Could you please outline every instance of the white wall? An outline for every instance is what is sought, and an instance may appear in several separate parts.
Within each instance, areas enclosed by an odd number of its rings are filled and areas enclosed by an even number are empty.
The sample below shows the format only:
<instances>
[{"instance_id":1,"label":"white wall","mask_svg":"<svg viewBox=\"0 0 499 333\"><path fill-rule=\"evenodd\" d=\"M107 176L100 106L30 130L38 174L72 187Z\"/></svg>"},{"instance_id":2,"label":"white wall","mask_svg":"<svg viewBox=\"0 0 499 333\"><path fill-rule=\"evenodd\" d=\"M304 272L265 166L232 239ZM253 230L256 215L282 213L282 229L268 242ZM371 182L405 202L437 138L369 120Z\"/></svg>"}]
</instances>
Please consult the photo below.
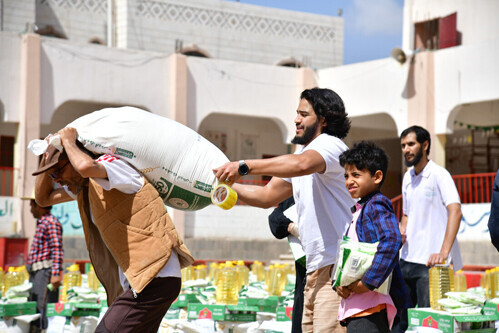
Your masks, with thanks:
<instances>
[{"instance_id":1,"label":"white wall","mask_svg":"<svg viewBox=\"0 0 499 333\"><path fill-rule=\"evenodd\" d=\"M214 58L271 64L293 57L311 67L321 68L343 64L344 22L343 18L255 6L237 2L210 0L115 0L114 4L113 27L117 47L154 51L170 54L175 52L175 40L180 39L185 47L196 45L207 52ZM48 1L36 0L36 19L41 28L50 24L73 41L86 42L95 37L107 41L107 0L86 1L82 0L52 0Z\"/></svg>"},{"instance_id":2,"label":"white wall","mask_svg":"<svg viewBox=\"0 0 499 333\"><path fill-rule=\"evenodd\" d=\"M187 106L188 126L192 128L199 128L201 121L212 113L228 113L256 117L281 119L282 125L286 126L288 141L294 136L295 127L294 121L301 91L302 83L298 81L297 69L292 68L219 60L191 57L187 57L188 73L188 102Z\"/></svg>"},{"instance_id":3,"label":"white wall","mask_svg":"<svg viewBox=\"0 0 499 333\"><path fill-rule=\"evenodd\" d=\"M1 17L3 30L18 33L23 33L26 28L26 23L35 23L35 2L32 0L3 0L2 5L3 17Z\"/></svg>"},{"instance_id":4,"label":"white wall","mask_svg":"<svg viewBox=\"0 0 499 333\"><path fill-rule=\"evenodd\" d=\"M230 113L224 114L212 114L205 119L197 132L217 145L225 154L230 160L251 159L262 158L262 155L281 155L287 153L286 136L272 119L241 116L235 116ZM213 140L215 135L221 136L222 132L225 135L223 144L220 140ZM257 179L262 178L258 175Z\"/></svg>"},{"instance_id":5,"label":"white wall","mask_svg":"<svg viewBox=\"0 0 499 333\"><path fill-rule=\"evenodd\" d=\"M378 114L379 113L386 113L395 121L397 133L402 129L406 127L407 117L407 99L404 97L408 65L401 65L393 59L388 58L378 60L325 69L318 71L318 78L319 86L323 88L329 88L338 93L344 102L347 113L352 117ZM383 124L376 124L381 127L376 126L378 130L393 130L393 123L387 122L383 128Z\"/></svg>"},{"instance_id":6,"label":"white wall","mask_svg":"<svg viewBox=\"0 0 499 333\"><path fill-rule=\"evenodd\" d=\"M92 44L79 44L53 38L42 38L42 75L41 82L42 90L41 103L42 123L49 123L55 110L66 101L74 100L126 105L142 105L153 112L171 118L171 111L168 103L170 99L170 70L167 55L149 52L128 50L120 50Z\"/></svg>"},{"instance_id":7,"label":"white wall","mask_svg":"<svg viewBox=\"0 0 499 333\"><path fill-rule=\"evenodd\" d=\"M246 206L236 206L226 212L217 206L211 205L201 210L193 212L186 212L185 229L185 237L204 238L219 238L242 239L275 239L270 230L268 222L268 217L272 212L274 208L265 209Z\"/></svg>"},{"instance_id":8,"label":"white wall","mask_svg":"<svg viewBox=\"0 0 499 333\"><path fill-rule=\"evenodd\" d=\"M21 36L17 34L6 32L0 32L0 71L1 75L0 82L0 113L4 112L0 116L0 122L18 122L19 120L20 96L19 98L20 90L21 51L22 43Z\"/></svg>"},{"instance_id":9,"label":"white wall","mask_svg":"<svg viewBox=\"0 0 499 333\"><path fill-rule=\"evenodd\" d=\"M457 11L457 30L462 32L462 45L478 44L495 40L499 38L499 21L497 17L499 13L499 2L494 0L405 0L404 9L404 27L403 44L406 49L413 48L414 38L413 24L416 23L439 18L447 16Z\"/></svg>"},{"instance_id":10,"label":"white wall","mask_svg":"<svg viewBox=\"0 0 499 333\"><path fill-rule=\"evenodd\" d=\"M91 1L75 0L70 1L64 0L30 0L36 3L36 17L37 25L42 29L50 25L59 33L61 33L69 39L75 42L81 42L86 43L92 38L96 37L106 42L107 24L107 0L95 0Z\"/></svg>"},{"instance_id":11,"label":"white wall","mask_svg":"<svg viewBox=\"0 0 499 333\"><path fill-rule=\"evenodd\" d=\"M499 37L496 43L485 43L455 47L441 50L434 53L435 89L435 130L437 134L452 133L454 117L448 118L452 110L462 104L474 103L482 101L490 101L499 99L499 66L497 60L499 53ZM480 113L475 115L479 117ZM483 121L482 118L477 121ZM489 125L495 125L490 122Z\"/></svg>"}]
</instances>

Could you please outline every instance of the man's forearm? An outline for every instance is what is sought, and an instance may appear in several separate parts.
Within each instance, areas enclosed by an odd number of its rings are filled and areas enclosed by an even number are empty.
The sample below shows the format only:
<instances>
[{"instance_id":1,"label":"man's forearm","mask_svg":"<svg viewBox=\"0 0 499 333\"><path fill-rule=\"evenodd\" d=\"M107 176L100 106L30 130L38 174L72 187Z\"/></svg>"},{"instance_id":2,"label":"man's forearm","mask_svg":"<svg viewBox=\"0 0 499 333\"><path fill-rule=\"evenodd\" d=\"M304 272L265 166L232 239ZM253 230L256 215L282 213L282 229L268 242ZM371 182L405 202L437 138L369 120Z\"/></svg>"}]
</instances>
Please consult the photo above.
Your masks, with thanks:
<instances>
[{"instance_id":1,"label":"man's forearm","mask_svg":"<svg viewBox=\"0 0 499 333\"><path fill-rule=\"evenodd\" d=\"M281 195L272 195L264 186L249 185L233 184L232 187L237 193L239 199L249 205L256 207L265 208L269 208L274 206L289 196L289 194L285 193Z\"/></svg>"},{"instance_id":2,"label":"man's forearm","mask_svg":"<svg viewBox=\"0 0 499 333\"><path fill-rule=\"evenodd\" d=\"M448 213L448 217L446 230L443 242L441 248L441 253L448 256L450 252L456 238L460 225L462 217L462 213L461 211L460 204L456 203L451 204L447 207Z\"/></svg>"},{"instance_id":3,"label":"man's forearm","mask_svg":"<svg viewBox=\"0 0 499 333\"><path fill-rule=\"evenodd\" d=\"M264 175L275 176L283 178L301 176L311 174L315 172L323 172L325 169L325 164L324 160L320 154L313 150L309 150L301 154L293 154L283 155L267 159L245 160L250 169L250 174L255 175Z\"/></svg>"},{"instance_id":4,"label":"man's forearm","mask_svg":"<svg viewBox=\"0 0 499 333\"><path fill-rule=\"evenodd\" d=\"M52 205L53 204L49 201L50 195L53 190L53 183L47 172L40 174L36 176L35 181L35 197L36 201L39 206L44 207ZM45 157L43 157L39 167L45 166Z\"/></svg>"}]
</instances>

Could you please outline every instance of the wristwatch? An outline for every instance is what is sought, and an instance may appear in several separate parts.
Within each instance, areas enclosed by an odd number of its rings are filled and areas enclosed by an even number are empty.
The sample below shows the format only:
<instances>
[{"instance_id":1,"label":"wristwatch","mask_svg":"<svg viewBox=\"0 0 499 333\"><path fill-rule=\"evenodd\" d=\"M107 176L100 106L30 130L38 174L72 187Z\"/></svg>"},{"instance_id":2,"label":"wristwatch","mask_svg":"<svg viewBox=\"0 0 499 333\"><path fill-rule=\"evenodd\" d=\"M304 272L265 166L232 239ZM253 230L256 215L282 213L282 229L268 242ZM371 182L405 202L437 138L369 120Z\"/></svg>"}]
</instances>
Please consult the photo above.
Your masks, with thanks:
<instances>
[{"instance_id":1,"label":"wristwatch","mask_svg":"<svg viewBox=\"0 0 499 333\"><path fill-rule=\"evenodd\" d=\"M244 160L240 160L239 163L238 173L242 176L248 175L250 170L248 166Z\"/></svg>"}]
</instances>

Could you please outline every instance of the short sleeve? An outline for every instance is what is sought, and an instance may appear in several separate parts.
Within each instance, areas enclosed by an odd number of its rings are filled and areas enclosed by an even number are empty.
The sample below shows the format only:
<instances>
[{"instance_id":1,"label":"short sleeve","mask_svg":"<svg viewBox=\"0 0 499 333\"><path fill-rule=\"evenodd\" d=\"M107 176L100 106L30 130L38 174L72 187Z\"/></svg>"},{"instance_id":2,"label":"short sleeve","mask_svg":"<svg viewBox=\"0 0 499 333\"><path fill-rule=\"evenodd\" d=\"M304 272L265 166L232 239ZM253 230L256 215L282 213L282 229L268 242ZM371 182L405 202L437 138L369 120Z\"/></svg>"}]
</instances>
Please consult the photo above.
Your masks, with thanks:
<instances>
[{"instance_id":1,"label":"short sleeve","mask_svg":"<svg viewBox=\"0 0 499 333\"><path fill-rule=\"evenodd\" d=\"M348 149L344 142L337 138L326 134L321 134L307 146L304 150L313 150L319 153L325 161L326 167L325 173L335 173L340 172L343 174L344 170L341 166L339 162L339 157L344 151Z\"/></svg>"},{"instance_id":2,"label":"short sleeve","mask_svg":"<svg viewBox=\"0 0 499 333\"><path fill-rule=\"evenodd\" d=\"M112 189L118 190L124 193L130 194L138 192L142 187L144 183L144 180L141 174L127 162L117 157L110 155L103 155L96 160L96 162L101 163L106 169L108 175L107 179L101 178L93 178L103 189L108 191Z\"/></svg>"},{"instance_id":3,"label":"short sleeve","mask_svg":"<svg viewBox=\"0 0 499 333\"><path fill-rule=\"evenodd\" d=\"M437 182L438 186L442 199L443 203L446 207L451 204L456 203L460 203L460 198L455 183L450 174L446 169L442 169L442 174L437 178Z\"/></svg>"},{"instance_id":4,"label":"short sleeve","mask_svg":"<svg viewBox=\"0 0 499 333\"><path fill-rule=\"evenodd\" d=\"M408 209L407 204L408 206L407 195L407 188L410 177L410 171L407 171L404 175L402 185L402 212L404 215L408 215Z\"/></svg>"}]
</instances>

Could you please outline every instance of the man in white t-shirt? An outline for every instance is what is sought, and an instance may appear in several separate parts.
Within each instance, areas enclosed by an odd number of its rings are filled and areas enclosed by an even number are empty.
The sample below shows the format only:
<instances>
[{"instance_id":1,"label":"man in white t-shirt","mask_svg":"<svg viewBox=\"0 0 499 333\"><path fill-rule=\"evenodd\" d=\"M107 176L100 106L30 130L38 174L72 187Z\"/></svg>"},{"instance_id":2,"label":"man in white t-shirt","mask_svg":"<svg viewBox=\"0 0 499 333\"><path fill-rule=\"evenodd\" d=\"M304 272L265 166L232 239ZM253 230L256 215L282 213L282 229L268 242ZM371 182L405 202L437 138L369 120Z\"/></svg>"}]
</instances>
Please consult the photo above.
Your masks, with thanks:
<instances>
[{"instance_id":1,"label":"man in white t-shirt","mask_svg":"<svg viewBox=\"0 0 499 333\"><path fill-rule=\"evenodd\" d=\"M62 152L50 145L42 159L39 169L32 174L37 175L35 191L36 200L41 206L51 205L77 199L90 258L99 279L106 290L109 308L97 327L96 332L157 332L162 319L173 301L178 297L181 285L181 268L190 265L194 260L180 238L157 191L138 171L129 164L115 156L104 155L97 158L76 141L77 133L74 128L64 128L58 132L63 146ZM54 189L53 182L57 183L63 187Z\"/></svg>"},{"instance_id":2,"label":"man in white t-shirt","mask_svg":"<svg viewBox=\"0 0 499 333\"><path fill-rule=\"evenodd\" d=\"M303 145L302 149L294 154L265 159L230 162L214 170L216 177L221 181L233 183L240 177L248 174L273 176L270 182L264 187L236 184L232 185L241 200L253 206L265 208L272 207L293 194L297 211L299 232L306 257L307 278L304 294L304 304L302 324L303 332L339 332L344 330L337 320L337 312L340 299L331 287L331 271L336 261L337 243L344 233L351 217L350 207L355 203L344 186L344 170L339 163L339 154L348 149L341 139L346 136L350 128L350 122L341 99L335 92L329 89L312 88L302 91L295 121L297 133L291 143Z\"/></svg>"},{"instance_id":3,"label":"man in white t-shirt","mask_svg":"<svg viewBox=\"0 0 499 333\"><path fill-rule=\"evenodd\" d=\"M454 182L448 171L428 159L431 143L431 138L427 130L419 126L413 126L408 128L401 133L401 146L407 167L412 167L405 173L402 186L403 204L403 214L400 225L403 244L401 251L401 267L404 278L408 286L413 306L426 307L430 306L429 297L429 282L428 271L431 266L444 263L452 263L455 271L461 269L462 264L456 236L459 229L462 215L459 196Z\"/></svg>"}]
</instances>

